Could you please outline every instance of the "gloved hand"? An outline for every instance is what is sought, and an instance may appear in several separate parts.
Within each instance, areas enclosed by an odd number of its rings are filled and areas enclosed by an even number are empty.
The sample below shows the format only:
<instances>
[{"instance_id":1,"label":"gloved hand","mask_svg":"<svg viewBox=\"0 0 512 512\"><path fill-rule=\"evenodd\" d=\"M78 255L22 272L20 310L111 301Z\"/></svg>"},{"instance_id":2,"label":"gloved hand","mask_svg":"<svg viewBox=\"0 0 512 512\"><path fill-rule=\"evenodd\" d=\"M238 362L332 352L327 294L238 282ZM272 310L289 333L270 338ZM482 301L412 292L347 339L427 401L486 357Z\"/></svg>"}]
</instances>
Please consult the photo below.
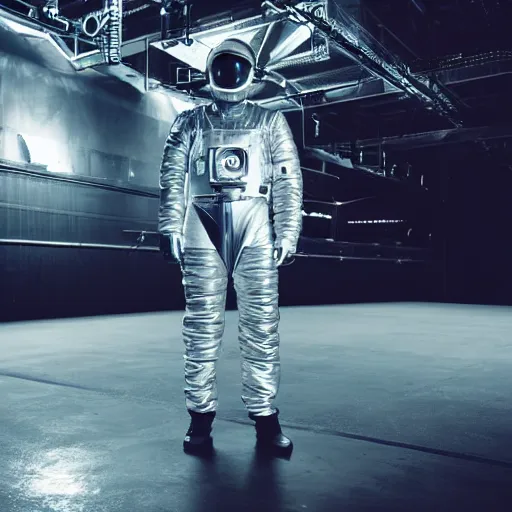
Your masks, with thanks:
<instances>
[{"instance_id":1,"label":"gloved hand","mask_svg":"<svg viewBox=\"0 0 512 512\"><path fill-rule=\"evenodd\" d=\"M283 264L284 261L295 253L295 248L289 240L283 239L284 240L277 241L275 245L274 256L276 263L277 267Z\"/></svg>"},{"instance_id":2,"label":"gloved hand","mask_svg":"<svg viewBox=\"0 0 512 512\"><path fill-rule=\"evenodd\" d=\"M169 235L161 235L160 247L164 254L164 257L168 260L172 258L176 262L182 264L183 256L183 236L179 233L172 233Z\"/></svg>"},{"instance_id":3,"label":"gloved hand","mask_svg":"<svg viewBox=\"0 0 512 512\"><path fill-rule=\"evenodd\" d=\"M171 252L176 261L181 264L183 260L183 236L179 233L170 233L169 240Z\"/></svg>"}]
</instances>

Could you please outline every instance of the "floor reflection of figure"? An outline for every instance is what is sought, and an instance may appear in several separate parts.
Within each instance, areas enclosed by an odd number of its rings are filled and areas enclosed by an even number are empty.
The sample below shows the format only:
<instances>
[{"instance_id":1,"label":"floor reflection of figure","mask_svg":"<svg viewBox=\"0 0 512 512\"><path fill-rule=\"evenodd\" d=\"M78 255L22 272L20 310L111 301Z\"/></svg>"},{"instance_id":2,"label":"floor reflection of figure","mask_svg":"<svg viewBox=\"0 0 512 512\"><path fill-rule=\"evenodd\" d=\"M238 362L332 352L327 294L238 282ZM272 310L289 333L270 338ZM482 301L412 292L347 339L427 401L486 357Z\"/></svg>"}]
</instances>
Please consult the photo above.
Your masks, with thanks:
<instances>
[{"instance_id":1,"label":"floor reflection of figure","mask_svg":"<svg viewBox=\"0 0 512 512\"><path fill-rule=\"evenodd\" d=\"M256 451L248 468L242 468L240 462L224 454L217 454L211 457L204 457L195 459L189 488L194 489L194 497L190 505L182 512L229 511L260 512L283 512L281 495L282 483L279 476L279 466L287 462L260 455Z\"/></svg>"},{"instance_id":2,"label":"floor reflection of figure","mask_svg":"<svg viewBox=\"0 0 512 512\"><path fill-rule=\"evenodd\" d=\"M250 469L246 477L246 482L243 491L246 497L246 506L243 508L248 511L283 512L282 493L283 483L280 476L280 468L282 464L286 464L286 462L255 452Z\"/></svg>"},{"instance_id":3,"label":"floor reflection of figure","mask_svg":"<svg viewBox=\"0 0 512 512\"><path fill-rule=\"evenodd\" d=\"M211 457L201 457L194 459L193 469L191 471L191 479L189 489L193 490L193 497L189 506L185 511L189 512L222 511L243 510L243 500L241 499L238 478L238 473L235 469L230 459L224 455L221 456L215 455Z\"/></svg>"}]
</instances>

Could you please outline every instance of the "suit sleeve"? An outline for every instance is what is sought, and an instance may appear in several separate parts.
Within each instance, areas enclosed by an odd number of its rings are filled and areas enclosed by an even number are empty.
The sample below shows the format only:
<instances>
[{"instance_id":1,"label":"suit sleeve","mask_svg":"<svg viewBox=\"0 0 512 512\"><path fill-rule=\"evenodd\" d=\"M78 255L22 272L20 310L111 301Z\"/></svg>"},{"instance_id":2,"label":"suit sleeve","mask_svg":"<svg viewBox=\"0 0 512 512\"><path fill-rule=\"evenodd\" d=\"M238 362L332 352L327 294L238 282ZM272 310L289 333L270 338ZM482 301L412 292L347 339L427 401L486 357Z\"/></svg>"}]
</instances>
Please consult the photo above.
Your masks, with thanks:
<instances>
[{"instance_id":1,"label":"suit sleeve","mask_svg":"<svg viewBox=\"0 0 512 512\"><path fill-rule=\"evenodd\" d=\"M166 141L160 169L160 202L158 224L158 231L165 236L174 233L182 233L183 229L185 209L185 182L191 145L193 125L193 111L189 110L181 113L175 120Z\"/></svg>"},{"instance_id":2,"label":"suit sleeve","mask_svg":"<svg viewBox=\"0 0 512 512\"><path fill-rule=\"evenodd\" d=\"M297 150L291 130L282 112L277 112L273 118L271 128L271 145L273 168L272 202L274 217L274 229L276 236L276 242L286 239L291 242L294 249L296 249L302 227L303 185L302 174Z\"/></svg>"}]
</instances>

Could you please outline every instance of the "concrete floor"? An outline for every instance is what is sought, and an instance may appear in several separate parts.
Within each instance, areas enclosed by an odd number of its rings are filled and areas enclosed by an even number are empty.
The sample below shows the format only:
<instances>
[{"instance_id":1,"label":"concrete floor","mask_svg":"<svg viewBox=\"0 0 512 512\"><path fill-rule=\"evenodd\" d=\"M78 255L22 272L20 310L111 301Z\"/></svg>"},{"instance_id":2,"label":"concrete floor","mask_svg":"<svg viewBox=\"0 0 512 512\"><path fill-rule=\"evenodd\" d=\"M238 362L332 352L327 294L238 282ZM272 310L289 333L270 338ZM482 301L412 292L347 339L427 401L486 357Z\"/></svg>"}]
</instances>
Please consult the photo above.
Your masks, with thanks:
<instances>
[{"instance_id":1,"label":"concrete floor","mask_svg":"<svg viewBox=\"0 0 512 512\"><path fill-rule=\"evenodd\" d=\"M281 311L283 376L279 403L283 426L296 445L291 461L260 461L253 455L254 431L240 401L239 354L236 338L237 312L228 312L223 358L219 364L220 409L213 433L218 456L207 462L182 454L182 439L188 424L182 393L181 312L7 324L0 325L0 512L93 512L312 511L512 511L512 308L420 304L383 304L288 308Z\"/></svg>"}]
</instances>

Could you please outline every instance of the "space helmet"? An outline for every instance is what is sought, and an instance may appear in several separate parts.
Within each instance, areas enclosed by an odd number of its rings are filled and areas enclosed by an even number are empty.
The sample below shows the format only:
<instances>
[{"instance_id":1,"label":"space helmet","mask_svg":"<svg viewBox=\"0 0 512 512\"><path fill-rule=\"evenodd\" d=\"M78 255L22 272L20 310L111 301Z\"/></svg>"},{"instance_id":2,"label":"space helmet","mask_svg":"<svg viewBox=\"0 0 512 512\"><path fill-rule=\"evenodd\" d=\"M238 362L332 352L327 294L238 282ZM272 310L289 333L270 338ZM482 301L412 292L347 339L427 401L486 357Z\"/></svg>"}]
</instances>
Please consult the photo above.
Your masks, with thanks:
<instances>
[{"instance_id":1,"label":"space helmet","mask_svg":"<svg viewBox=\"0 0 512 512\"><path fill-rule=\"evenodd\" d=\"M236 103L245 100L248 96L253 82L256 60L254 52L248 44L236 39L227 39L211 51L207 60L207 67L208 77L212 95L217 100Z\"/></svg>"}]
</instances>

